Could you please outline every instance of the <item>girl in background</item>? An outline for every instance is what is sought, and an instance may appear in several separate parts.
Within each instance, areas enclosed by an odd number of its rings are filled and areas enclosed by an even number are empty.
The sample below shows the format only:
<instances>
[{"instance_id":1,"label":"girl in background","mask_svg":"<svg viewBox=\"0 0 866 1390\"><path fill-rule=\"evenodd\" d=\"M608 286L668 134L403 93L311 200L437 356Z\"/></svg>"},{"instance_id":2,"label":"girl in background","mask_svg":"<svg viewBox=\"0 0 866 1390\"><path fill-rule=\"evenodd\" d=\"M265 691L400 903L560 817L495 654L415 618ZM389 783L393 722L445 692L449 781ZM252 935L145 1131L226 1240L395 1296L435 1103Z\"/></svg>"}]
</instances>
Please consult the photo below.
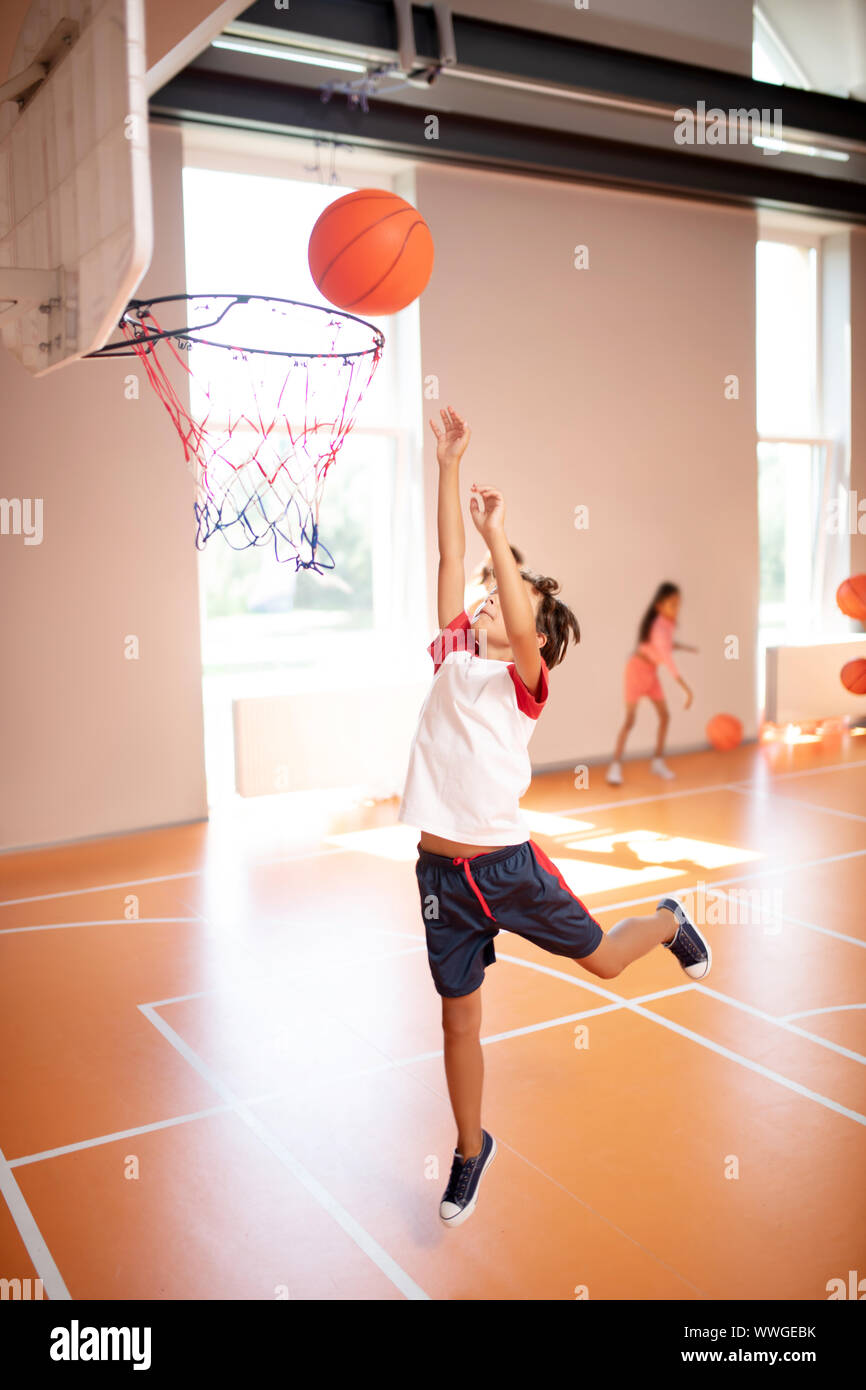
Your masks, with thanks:
<instances>
[{"instance_id":1,"label":"girl in background","mask_svg":"<svg viewBox=\"0 0 866 1390\"><path fill-rule=\"evenodd\" d=\"M658 667L664 665L684 690L686 710L691 705L693 697L691 689L679 673L673 658L673 650L696 652L697 648L675 642L673 638L681 601L680 589L673 583L665 582L660 584L640 624L636 650L630 657L625 669L625 692L626 716L618 737L614 754L606 779L610 785L622 785L621 760L628 736L634 724L637 704L644 695L651 699L657 710L659 722L655 754L651 763L651 772L665 779L673 779L676 774L665 764L663 755L670 715L658 675Z\"/></svg>"}]
</instances>

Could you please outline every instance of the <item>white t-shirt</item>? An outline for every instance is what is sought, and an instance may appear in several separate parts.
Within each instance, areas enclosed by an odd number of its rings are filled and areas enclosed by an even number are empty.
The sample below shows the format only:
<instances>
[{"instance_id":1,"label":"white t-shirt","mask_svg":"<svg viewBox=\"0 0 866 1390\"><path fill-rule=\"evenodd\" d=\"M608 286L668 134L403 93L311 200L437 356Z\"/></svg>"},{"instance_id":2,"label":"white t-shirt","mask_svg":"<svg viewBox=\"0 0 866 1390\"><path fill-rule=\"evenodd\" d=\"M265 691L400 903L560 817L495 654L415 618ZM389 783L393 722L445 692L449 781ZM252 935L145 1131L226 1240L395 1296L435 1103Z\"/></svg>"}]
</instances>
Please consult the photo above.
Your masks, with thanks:
<instances>
[{"instance_id":1,"label":"white t-shirt","mask_svg":"<svg viewBox=\"0 0 866 1390\"><path fill-rule=\"evenodd\" d=\"M529 831L519 810L519 800L530 784L531 770L527 745L548 695L548 670L542 658L538 697L527 689L512 663L478 656L478 638L465 611L436 636L429 649L434 662L434 680L421 711L410 754L408 771L398 819L440 838L471 844L487 845L520 844L529 839Z\"/></svg>"}]
</instances>

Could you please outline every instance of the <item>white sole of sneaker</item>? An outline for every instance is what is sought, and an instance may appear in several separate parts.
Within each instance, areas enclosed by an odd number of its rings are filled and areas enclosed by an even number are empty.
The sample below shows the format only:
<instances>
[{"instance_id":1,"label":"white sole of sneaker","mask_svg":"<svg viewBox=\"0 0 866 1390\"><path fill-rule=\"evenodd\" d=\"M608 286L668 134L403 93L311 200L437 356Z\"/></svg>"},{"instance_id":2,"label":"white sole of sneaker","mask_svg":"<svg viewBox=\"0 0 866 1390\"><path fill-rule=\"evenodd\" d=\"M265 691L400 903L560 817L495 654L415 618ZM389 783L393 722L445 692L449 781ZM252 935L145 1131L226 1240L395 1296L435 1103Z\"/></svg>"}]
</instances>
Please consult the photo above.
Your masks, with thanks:
<instances>
[{"instance_id":1,"label":"white sole of sneaker","mask_svg":"<svg viewBox=\"0 0 866 1390\"><path fill-rule=\"evenodd\" d=\"M707 953L707 959L706 966L701 975L696 975L692 973L692 969L687 969L685 972L690 978L698 980L703 979L709 974L712 966L712 951L709 941L701 934L702 939L706 945ZM695 970L697 967L693 967Z\"/></svg>"},{"instance_id":2,"label":"white sole of sneaker","mask_svg":"<svg viewBox=\"0 0 866 1390\"><path fill-rule=\"evenodd\" d=\"M473 1199L460 1213L452 1218L439 1217L440 1223L447 1228L452 1228L461 1225L473 1212L477 1204L481 1183L496 1155L497 1149L495 1138L491 1135L493 1146L491 1152L480 1174Z\"/></svg>"},{"instance_id":3,"label":"white sole of sneaker","mask_svg":"<svg viewBox=\"0 0 866 1390\"><path fill-rule=\"evenodd\" d=\"M686 968L681 966L685 973L689 978L697 980L704 979L710 972L712 965L712 952L711 945L709 941L695 924L691 923L692 927L699 935L707 951L707 960L701 974L693 974L692 971L698 969L698 966L690 967ZM677 898L672 898L672 901L679 902Z\"/></svg>"}]
</instances>

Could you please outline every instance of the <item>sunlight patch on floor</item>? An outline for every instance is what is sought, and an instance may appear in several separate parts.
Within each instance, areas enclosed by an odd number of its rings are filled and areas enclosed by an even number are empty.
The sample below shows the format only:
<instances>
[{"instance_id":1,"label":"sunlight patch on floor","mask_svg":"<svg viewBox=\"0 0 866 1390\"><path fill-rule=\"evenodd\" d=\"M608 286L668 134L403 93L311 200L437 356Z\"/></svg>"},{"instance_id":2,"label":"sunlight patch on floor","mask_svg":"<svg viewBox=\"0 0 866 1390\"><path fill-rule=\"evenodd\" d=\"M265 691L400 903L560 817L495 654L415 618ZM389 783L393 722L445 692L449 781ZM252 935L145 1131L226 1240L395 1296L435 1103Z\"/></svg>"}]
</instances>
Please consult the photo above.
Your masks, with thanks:
<instances>
[{"instance_id":1,"label":"sunlight patch on floor","mask_svg":"<svg viewBox=\"0 0 866 1390\"><path fill-rule=\"evenodd\" d=\"M763 858L761 853L723 844L678 836L668 836L648 829L616 833L567 843L566 848L583 852L588 851L615 854L617 846L623 846L644 863L661 865L687 860L703 868L716 868Z\"/></svg>"}]
</instances>

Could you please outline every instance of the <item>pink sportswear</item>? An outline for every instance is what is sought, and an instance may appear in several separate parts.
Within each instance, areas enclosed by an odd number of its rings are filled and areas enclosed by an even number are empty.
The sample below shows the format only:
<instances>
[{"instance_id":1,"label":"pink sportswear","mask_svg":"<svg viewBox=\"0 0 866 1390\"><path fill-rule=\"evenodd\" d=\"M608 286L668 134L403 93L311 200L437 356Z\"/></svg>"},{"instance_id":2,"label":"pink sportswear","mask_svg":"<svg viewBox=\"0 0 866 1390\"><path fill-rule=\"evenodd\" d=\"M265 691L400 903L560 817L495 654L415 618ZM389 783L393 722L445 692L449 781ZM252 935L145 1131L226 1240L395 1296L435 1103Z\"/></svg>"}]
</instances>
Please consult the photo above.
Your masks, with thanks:
<instances>
[{"instance_id":1,"label":"pink sportswear","mask_svg":"<svg viewBox=\"0 0 866 1390\"><path fill-rule=\"evenodd\" d=\"M658 676L658 666L665 666L675 678L679 680L679 673L673 657L673 637L676 623L659 613L653 621L648 640L638 646L637 653L631 656L625 668L625 703L635 703L643 696L656 700L661 700L665 697Z\"/></svg>"}]
</instances>

